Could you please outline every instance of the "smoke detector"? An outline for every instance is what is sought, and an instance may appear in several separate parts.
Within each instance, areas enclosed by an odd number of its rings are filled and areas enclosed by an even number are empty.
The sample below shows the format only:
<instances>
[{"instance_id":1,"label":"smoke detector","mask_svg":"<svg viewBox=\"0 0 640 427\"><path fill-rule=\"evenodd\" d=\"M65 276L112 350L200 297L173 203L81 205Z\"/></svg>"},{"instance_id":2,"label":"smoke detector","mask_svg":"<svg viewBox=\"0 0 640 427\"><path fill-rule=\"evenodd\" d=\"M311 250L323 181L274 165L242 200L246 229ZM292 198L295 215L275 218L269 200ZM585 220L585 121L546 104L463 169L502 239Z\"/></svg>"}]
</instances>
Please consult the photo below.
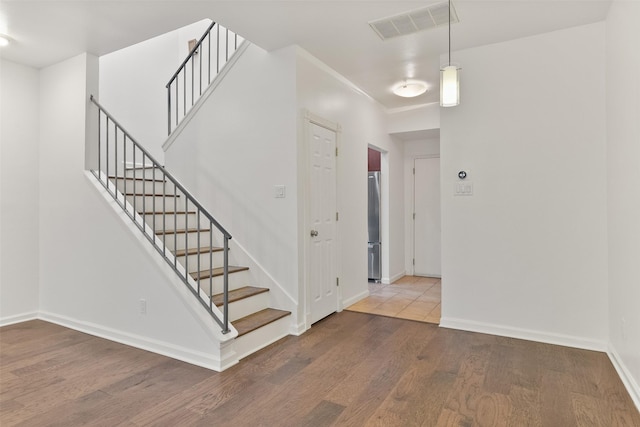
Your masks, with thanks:
<instances>
[{"instance_id":1,"label":"smoke detector","mask_svg":"<svg viewBox=\"0 0 640 427\"><path fill-rule=\"evenodd\" d=\"M449 19L449 2L444 2L436 3L426 7L369 22L370 26L382 40L410 34L442 26L448 25ZM460 22L452 2L451 7L451 23L455 23Z\"/></svg>"}]
</instances>

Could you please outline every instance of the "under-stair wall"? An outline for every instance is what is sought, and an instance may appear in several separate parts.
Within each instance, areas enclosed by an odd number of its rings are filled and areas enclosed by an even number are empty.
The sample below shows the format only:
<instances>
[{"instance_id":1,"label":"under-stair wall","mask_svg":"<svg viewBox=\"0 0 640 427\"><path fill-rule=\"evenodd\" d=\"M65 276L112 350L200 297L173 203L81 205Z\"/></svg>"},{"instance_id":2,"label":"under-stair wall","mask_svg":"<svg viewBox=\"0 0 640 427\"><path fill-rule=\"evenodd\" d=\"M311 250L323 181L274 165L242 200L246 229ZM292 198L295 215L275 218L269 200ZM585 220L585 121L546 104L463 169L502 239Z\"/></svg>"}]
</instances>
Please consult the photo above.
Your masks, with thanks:
<instances>
[{"instance_id":1,"label":"under-stair wall","mask_svg":"<svg viewBox=\"0 0 640 427\"><path fill-rule=\"evenodd\" d=\"M298 272L297 224L298 224L296 127L295 66L295 49L291 48L269 53L254 45L249 45L218 84L211 96L204 100L187 125L178 129L178 134L171 138L165 153L165 165L226 228L233 230L232 253L240 264L250 266L251 273L257 275L254 281L264 285L266 280L271 290L272 306L292 311L292 333L301 332L297 326ZM285 186L285 198L276 198L274 189L278 185Z\"/></svg>"},{"instance_id":2,"label":"under-stair wall","mask_svg":"<svg viewBox=\"0 0 640 427\"><path fill-rule=\"evenodd\" d=\"M172 279L165 271L174 272L163 262L158 262L157 253L123 214L118 214L96 188L101 188L85 169L84 161L86 124L96 110L89 110L89 94L97 89L97 60L89 55L82 55L40 71L40 221L40 300L39 317L99 336L133 345L214 369L219 369L217 334L221 330L201 309L192 295L183 299L183 293L188 292L180 281Z\"/></svg>"}]
</instances>

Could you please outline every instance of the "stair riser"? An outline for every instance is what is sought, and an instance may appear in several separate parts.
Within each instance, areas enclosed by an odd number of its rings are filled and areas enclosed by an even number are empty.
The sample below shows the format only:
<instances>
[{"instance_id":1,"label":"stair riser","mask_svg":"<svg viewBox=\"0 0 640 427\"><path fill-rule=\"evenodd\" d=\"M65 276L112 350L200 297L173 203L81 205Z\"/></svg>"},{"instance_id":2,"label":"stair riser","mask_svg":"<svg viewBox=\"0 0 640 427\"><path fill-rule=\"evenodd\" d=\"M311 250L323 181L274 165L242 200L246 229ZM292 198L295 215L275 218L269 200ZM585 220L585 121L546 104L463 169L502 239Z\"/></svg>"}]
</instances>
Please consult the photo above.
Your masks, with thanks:
<instances>
[{"instance_id":1,"label":"stair riser","mask_svg":"<svg viewBox=\"0 0 640 427\"><path fill-rule=\"evenodd\" d=\"M200 234L200 239L199 241L200 247L209 246L210 244L210 234L207 230L206 232L194 232L174 234L160 235L159 236L165 243L168 250L173 251L176 249L194 248L198 247L198 234Z\"/></svg>"},{"instance_id":2,"label":"stair riser","mask_svg":"<svg viewBox=\"0 0 640 427\"><path fill-rule=\"evenodd\" d=\"M145 168L143 169L125 169L125 177L133 178L132 177L138 178L154 179L154 168ZM156 168L155 173L155 179L161 179L163 175L160 169Z\"/></svg>"},{"instance_id":3,"label":"stair riser","mask_svg":"<svg viewBox=\"0 0 640 427\"><path fill-rule=\"evenodd\" d=\"M229 304L229 317L232 322L241 318L265 309L269 307L270 301L268 292L264 292Z\"/></svg>"},{"instance_id":4,"label":"stair riser","mask_svg":"<svg viewBox=\"0 0 640 427\"><path fill-rule=\"evenodd\" d=\"M249 284L249 275L248 271L242 271L229 274L229 290L233 290L238 289ZM221 275L212 278L212 295L218 294L223 292L223 276ZM204 291L206 295L209 295L209 278L204 279L200 280L200 288Z\"/></svg>"},{"instance_id":5,"label":"stair riser","mask_svg":"<svg viewBox=\"0 0 640 427\"><path fill-rule=\"evenodd\" d=\"M196 214L179 214L167 213L166 215L158 214L145 214L145 220L150 226L154 226L153 222L155 217L155 230L164 230L162 229L170 230L190 228L198 228L198 223ZM208 228L209 222L201 219L200 224L201 228Z\"/></svg>"},{"instance_id":6,"label":"stair riser","mask_svg":"<svg viewBox=\"0 0 640 427\"><path fill-rule=\"evenodd\" d=\"M234 349L238 357L241 359L276 341L277 340L284 337L289 334L289 332L291 321L291 316L286 316L278 320L247 334L237 338L234 342Z\"/></svg>"},{"instance_id":7,"label":"stair riser","mask_svg":"<svg viewBox=\"0 0 640 427\"><path fill-rule=\"evenodd\" d=\"M197 254L187 256L187 257L178 257L178 261L184 268L185 262L188 258L188 262L187 266L189 272L193 272L200 271L213 268L222 267L223 265L223 251L216 252L209 252L203 253L198 256ZM198 266L198 259L200 260L200 264ZM210 262L213 261L213 264Z\"/></svg>"},{"instance_id":8,"label":"stair riser","mask_svg":"<svg viewBox=\"0 0 640 427\"><path fill-rule=\"evenodd\" d=\"M172 197L152 196L134 196L127 196L126 199L133 207L135 201L135 208L137 212L154 212L154 200L155 202L155 211L175 211L173 209L184 210L184 202L181 198L177 198L177 204L176 202L176 198ZM164 200L164 206L163 203L163 198Z\"/></svg>"},{"instance_id":9,"label":"stair riser","mask_svg":"<svg viewBox=\"0 0 640 427\"><path fill-rule=\"evenodd\" d=\"M111 183L115 183L120 192L125 193L133 193L140 194L145 193L154 194L156 193L173 194L174 190L173 184L169 182L155 181L147 181L127 179L117 178L119 179L110 179Z\"/></svg>"}]
</instances>

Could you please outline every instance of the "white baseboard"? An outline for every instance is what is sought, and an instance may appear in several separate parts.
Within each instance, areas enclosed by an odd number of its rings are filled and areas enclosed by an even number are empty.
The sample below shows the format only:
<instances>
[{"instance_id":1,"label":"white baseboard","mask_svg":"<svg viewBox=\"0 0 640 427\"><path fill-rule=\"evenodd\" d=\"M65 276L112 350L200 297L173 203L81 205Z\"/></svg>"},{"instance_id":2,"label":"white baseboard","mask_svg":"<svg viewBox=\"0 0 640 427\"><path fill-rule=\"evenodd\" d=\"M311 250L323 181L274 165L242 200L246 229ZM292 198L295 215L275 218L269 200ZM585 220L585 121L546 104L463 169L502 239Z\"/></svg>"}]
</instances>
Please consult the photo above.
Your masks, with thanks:
<instances>
[{"instance_id":1,"label":"white baseboard","mask_svg":"<svg viewBox=\"0 0 640 427\"><path fill-rule=\"evenodd\" d=\"M402 271L402 272L396 274L389 277L382 277L380 281L383 284L388 284L386 285L393 283L397 280L405 276L406 275L406 271Z\"/></svg>"},{"instance_id":2,"label":"white baseboard","mask_svg":"<svg viewBox=\"0 0 640 427\"><path fill-rule=\"evenodd\" d=\"M112 341L133 347L148 351L219 372L225 368L222 364L220 358L212 354L200 352L177 346L173 344L152 339L144 336L136 335L95 324L81 321L52 313L44 312L40 312L37 318L53 323L75 330Z\"/></svg>"},{"instance_id":3,"label":"white baseboard","mask_svg":"<svg viewBox=\"0 0 640 427\"><path fill-rule=\"evenodd\" d=\"M349 298L342 301L342 307L346 308L347 307L369 296L369 291L368 289L354 296Z\"/></svg>"},{"instance_id":4,"label":"white baseboard","mask_svg":"<svg viewBox=\"0 0 640 427\"><path fill-rule=\"evenodd\" d=\"M296 324L292 322L291 326L290 327L290 335L299 336L306 332L307 330L305 322L298 323Z\"/></svg>"},{"instance_id":5,"label":"white baseboard","mask_svg":"<svg viewBox=\"0 0 640 427\"><path fill-rule=\"evenodd\" d=\"M29 312L0 318L0 327L6 326L27 321L34 320L38 319L38 312L34 311L35 312Z\"/></svg>"},{"instance_id":6,"label":"white baseboard","mask_svg":"<svg viewBox=\"0 0 640 427\"><path fill-rule=\"evenodd\" d=\"M607 346L605 342L586 338L582 338L566 335L512 327L481 322L471 321L463 319L450 318L442 317L440 323L440 327L488 334L551 344L582 349L606 352Z\"/></svg>"},{"instance_id":7,"label":"white baseboard","mask_svg":"<svg viewBox=\"0 0 640 427\"><path fill-rule=\"evenodd\" d=\"M637 408L640 412L640 387L635 379L632 375L615 349L612 343L609 343L607 353L613 365Z\"/></svg>"}]
</instances>

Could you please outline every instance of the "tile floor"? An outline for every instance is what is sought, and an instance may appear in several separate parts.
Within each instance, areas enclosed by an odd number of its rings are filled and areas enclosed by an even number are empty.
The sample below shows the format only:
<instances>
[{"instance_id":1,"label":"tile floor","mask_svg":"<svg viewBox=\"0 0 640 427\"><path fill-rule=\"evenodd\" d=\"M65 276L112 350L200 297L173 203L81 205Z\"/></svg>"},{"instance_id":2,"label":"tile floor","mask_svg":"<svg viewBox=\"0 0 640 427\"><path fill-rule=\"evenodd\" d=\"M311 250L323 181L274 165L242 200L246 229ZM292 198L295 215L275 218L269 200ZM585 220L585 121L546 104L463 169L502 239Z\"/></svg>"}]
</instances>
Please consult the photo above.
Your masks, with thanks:
<instances>
[{"instance_id":1,"label":"tile floor","mask_svg":"<svg viewBox=\"0 0 640 427\"><path fill-rule=\"evenodd\" d=\"M369 283L370 296L346 308L346 310L374 314L438 324L441 316L440 304L441 300L441 279L413 276L405 276L389 285Z\"/></svg>"}]
</instances>

